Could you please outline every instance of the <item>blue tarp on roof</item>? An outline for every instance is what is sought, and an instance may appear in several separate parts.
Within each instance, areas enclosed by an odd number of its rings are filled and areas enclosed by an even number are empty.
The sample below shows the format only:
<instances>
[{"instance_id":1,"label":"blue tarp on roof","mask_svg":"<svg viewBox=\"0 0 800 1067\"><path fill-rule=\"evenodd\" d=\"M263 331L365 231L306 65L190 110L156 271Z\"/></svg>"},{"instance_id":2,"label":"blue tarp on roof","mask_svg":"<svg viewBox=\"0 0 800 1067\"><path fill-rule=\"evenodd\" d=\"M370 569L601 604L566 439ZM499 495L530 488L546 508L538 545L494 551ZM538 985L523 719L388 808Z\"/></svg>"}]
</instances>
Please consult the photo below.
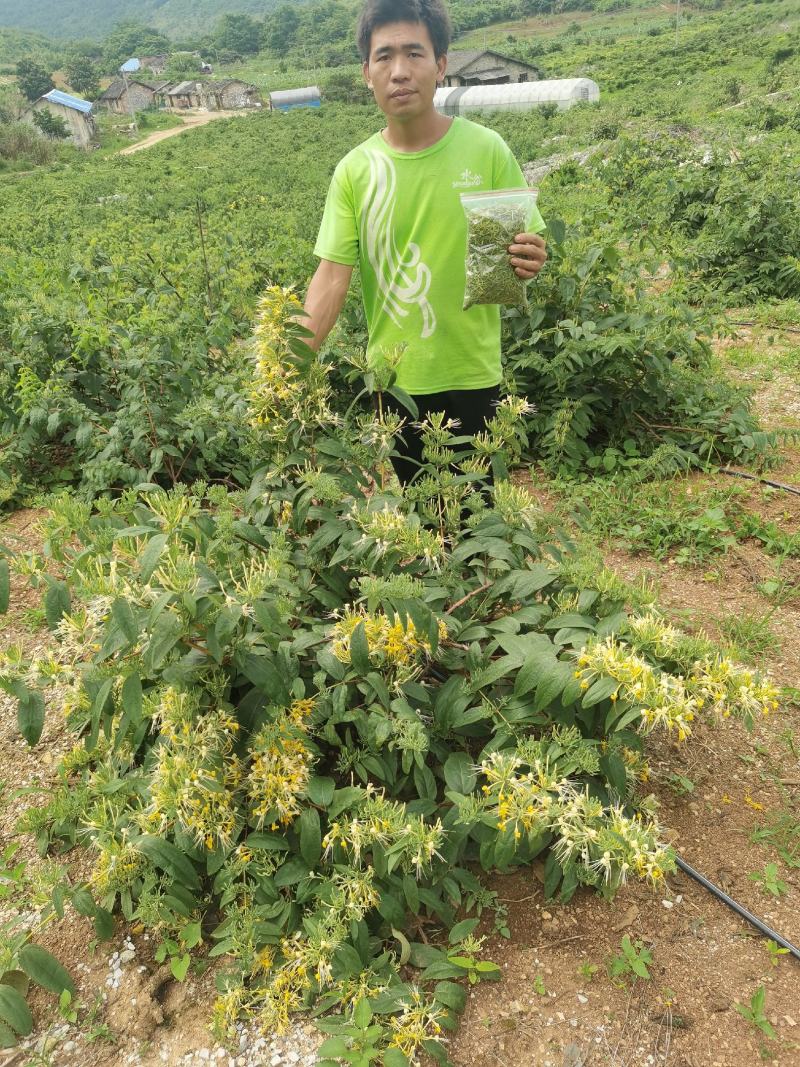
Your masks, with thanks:
<instances>
[{"instance_id":1,"label":"blue tarp on roof","mask_svg":"<svg viewBox=\"0 0 800 1067\"><path fill-rule=\"evenodd\" d=\"M54 89L44 95L42 99L88 114L92 111L92 103L76 97L59 90Z\"/></svg>"},{"instance_id":2,"label":"blue tarp on roof","mask_svg":"<svg viewBox=\"0 0 800 1067\"><path fill-rule=\"evenodd\" d=\"M120 71L126 73L132 73L138 71L141 66L140 60L137 58L131 58L120 67Z\"/></svg>"}]
</instances>

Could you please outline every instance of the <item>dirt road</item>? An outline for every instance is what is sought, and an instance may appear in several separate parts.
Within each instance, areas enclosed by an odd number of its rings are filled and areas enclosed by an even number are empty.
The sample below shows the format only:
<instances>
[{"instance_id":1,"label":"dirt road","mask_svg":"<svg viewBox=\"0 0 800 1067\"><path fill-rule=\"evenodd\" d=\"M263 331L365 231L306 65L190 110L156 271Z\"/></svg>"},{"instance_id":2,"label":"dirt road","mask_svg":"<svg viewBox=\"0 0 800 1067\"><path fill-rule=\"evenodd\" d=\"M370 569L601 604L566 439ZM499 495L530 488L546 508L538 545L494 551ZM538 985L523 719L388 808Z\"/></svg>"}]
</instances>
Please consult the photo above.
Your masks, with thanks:
<instances>
[{"instance_id":1,"label":"dirt road","mask_svg":"<svg viewBox=\"0 0 800 1067\"><path fill-rule=\"evenodd\" d=\"M183 125L163 130L156 131L141 141L122 149L118 154L128 155L150 147L164 140L184 132L189 129L204 125L215 119L228 118L245 113L241 111L222 110L210 112L187 114L183 120Z\"/></svg>"}]
</instances>

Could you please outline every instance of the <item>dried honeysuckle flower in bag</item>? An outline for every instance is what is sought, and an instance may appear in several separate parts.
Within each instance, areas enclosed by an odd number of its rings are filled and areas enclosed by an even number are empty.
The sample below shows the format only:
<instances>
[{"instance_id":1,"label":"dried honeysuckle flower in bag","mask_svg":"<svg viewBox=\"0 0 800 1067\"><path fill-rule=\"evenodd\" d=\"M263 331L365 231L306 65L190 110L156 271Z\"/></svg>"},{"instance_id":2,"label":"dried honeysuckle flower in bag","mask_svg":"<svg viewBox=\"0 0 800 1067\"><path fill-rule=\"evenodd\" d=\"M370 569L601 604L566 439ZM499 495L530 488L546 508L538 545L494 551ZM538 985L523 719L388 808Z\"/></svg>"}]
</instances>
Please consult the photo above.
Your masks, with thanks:
<instances>
[{"instance_id":1,"label":"dried honeysuckle flower in bag","mask_svg":"<svg viewBox=\"0 0 800 1067\"><path fill-rule=\"evenodd\" d=\"M468 221L468 235L464 310L476 305L487 304L498 304L527 307L526 281L518 276L509 260L508 246L515 242L516 235L527 232L536 210L536 191L531 189L519 189L473 194L462 194L461 199Z\"/></svg>"}]
</instances>

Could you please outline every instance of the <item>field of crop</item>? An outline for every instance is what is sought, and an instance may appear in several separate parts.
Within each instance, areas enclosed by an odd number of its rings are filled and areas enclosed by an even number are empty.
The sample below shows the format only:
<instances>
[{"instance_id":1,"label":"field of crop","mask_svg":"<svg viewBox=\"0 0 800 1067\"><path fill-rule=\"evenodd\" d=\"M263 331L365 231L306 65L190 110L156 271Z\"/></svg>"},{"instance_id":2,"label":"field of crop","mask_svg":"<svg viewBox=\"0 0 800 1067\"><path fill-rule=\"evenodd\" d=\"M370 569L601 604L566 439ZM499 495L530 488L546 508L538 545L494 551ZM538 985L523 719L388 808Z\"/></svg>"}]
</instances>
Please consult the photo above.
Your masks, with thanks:
<instances>
[{"instance_id":1,"label":"field of crop","mask_svg":"<svg viewBox=\"0 0 800 1067\"><path fill-rule=\"evenodd\" d=\"M0 1051L1 1067L315 1063L384 1064L439 1063L465 1067L725 1067L800 1063L797 961L675 868L678 855L797 946L800 890L800 258L800 42L796 6L777 2L683 12L676 48L675 8L555 16L487 28L488 44L536 58L551 77L587 74L601 82L603 103L563 113L486 116L526 165L548 225L549 265L531 287L530 309L504 316L505 394L489 434L452 467L448 427L428 425L426 474L404 493L390 474L394 424L381 403L394 384L392 365L368 373L358 285L327 348L315 357L291 317L315 264L312 250L328 183L338 158L382 124L372 104L327 103L320 111L224 119L129 156L98 156L0 180L0 756ZM474 480L491 465L498 483L488 500Z\"/></svg>"}]
</instances>

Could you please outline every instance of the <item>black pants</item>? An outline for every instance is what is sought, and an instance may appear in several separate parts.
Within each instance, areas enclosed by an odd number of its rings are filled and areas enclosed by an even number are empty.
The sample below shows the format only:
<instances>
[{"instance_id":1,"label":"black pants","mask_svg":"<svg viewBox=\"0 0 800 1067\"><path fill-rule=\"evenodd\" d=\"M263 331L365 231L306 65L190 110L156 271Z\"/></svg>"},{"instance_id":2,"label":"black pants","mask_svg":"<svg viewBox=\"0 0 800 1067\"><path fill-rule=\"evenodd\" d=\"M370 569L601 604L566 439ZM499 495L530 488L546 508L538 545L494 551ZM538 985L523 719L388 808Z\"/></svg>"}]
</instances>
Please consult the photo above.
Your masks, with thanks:
<instances>
[{"instance_id":1,"label":"black pants","mask_svg":"<svg viewBox=\"0 0 800 1067\"><path fill-rule=\"evenodd\" d=\"M453 432L455 436L476 435L484 430L488 421L493 418L500 395L500 385L486 389L468 390L452 390L430 394L415 394L413 398L418 408L418 418L407 423L402 432L402 437L396 438L395 447L399 455L392 458L393 466L401 483L406 486L420 469L423 443L418 423L422 422L430 413L443 412L448 419L458 420L460 426ZM409 411L388 394L384 394L382 400L384 407L412 420ZM491 470L485 479L488 484L492 484Z\"/></svg>"}]
</instances>

